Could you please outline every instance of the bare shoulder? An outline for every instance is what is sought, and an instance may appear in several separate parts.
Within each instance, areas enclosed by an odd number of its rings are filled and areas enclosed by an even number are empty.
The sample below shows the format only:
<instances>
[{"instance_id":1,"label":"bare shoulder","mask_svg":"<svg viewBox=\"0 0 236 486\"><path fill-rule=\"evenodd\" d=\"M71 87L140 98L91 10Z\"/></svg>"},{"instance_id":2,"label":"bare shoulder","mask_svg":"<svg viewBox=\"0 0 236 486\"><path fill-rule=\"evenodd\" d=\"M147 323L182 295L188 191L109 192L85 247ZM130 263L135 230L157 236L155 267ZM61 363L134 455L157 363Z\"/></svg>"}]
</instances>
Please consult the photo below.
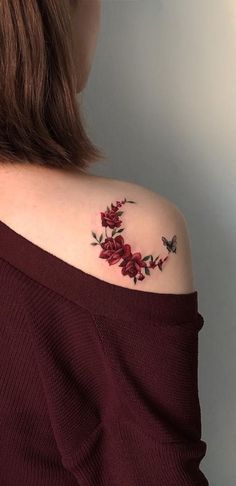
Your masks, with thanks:
<instances>
[{"instance_id":1,"label":"bare shoulder","mask_svg":"<svg viewBox=\"0 0 236 486\"><path fill-rule=\"evenodd\" d=\"M92 237L91 245L96 256L104 263L103 267L106 272L105 280L110 273L112 283L140 290L163 293L189 293L194 291L194 280L192 262L190 237L185 216L177 206L170 200L148 188L132 182L115 179L98 178L95 184L99 182L98 200L100 204L97 208L94 202L94 217L91 221L92 225L91 231Z\"/></svg>"},{"instance_id":2,"label":"bare shoulder","mask_svg":"<svg viewBox=\"0 0 236 486\"><path fill-rule=\"evenodd\" d=\"M194 289L190 242L186 219L180 210L173 202L147 187L132 182L86 174L77 176L73 174L66 176L60 172L28 168L22 169L8 168L0 172L0 219L38 246L81 270L109 283L137 290L162 293L191 293Z\"/></svg>"}]
</instances>

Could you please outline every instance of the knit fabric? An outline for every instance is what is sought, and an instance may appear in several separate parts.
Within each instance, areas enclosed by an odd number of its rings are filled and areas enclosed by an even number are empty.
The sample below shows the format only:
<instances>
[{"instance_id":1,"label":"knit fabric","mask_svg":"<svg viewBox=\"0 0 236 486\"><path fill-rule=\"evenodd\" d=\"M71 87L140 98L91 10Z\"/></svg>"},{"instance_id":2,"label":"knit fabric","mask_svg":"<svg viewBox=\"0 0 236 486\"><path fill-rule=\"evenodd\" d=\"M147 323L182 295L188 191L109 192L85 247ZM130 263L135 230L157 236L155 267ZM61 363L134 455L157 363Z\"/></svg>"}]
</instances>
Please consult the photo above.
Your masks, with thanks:
<instances>
[{"instance_id":1,"label":"knit fabric","mask_svg":"<svg viewBox=\"0 0 236 486\"><path fill-rule=\"evenodd\" d=\"M198 291L187 294L164 294L134 290L109 283L78 269L43 249L16 232L4 223L0 222L0 407L0 486L205 486L209 484L199 465L206 452L207 445L201 438L201 415L198 391L198 333L205 321L198 311Z\"/></svg>"}]
</instances>

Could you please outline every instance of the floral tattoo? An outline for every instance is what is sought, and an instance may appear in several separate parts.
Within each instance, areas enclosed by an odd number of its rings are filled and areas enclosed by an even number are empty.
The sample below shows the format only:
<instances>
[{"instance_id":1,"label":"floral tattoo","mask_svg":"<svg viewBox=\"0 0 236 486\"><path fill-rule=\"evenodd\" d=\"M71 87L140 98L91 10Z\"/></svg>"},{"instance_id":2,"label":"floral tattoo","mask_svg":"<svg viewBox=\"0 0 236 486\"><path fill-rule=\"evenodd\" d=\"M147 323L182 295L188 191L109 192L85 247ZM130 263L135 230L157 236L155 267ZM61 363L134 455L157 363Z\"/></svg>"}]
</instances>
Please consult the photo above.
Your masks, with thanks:
<instances>
[{"instance_id":1,"label":"floral tattoo","mask_svg":"<svg viewBox=\"0 0 236 486\"><path fill-rule=\"evenodd\" d=\"M146 275L150 275L150 270L158 267L160 271L162 271L164 262L167 260L171 252L176 253L177 246L177 238L175 234L170 241L162 235L162 243L166 248L168 253L164 258L159 255L154 258L153 255L142 256L140 252L132 252L130 245L124 242L124 238L120 233L124 231L124 228L120 228L122 221L120 217L124 213L120 209L124 204L129 203L136 204L136 202L128 200L125 197L121 202L116 200L116 205L111 204L110 208L107 206L106 212L100 212L102 225L105 229L105 238L102 232L98 239L96 232L92 231L92 235L96 242L92 242L91 245L100 245L101 249L99 257L105 259L110 265L114 265L120 261L121 273L125 276L127 275L134 280L135 285L138 280L143 280ZM110 235L107 234L107 228L113 229Z\"/></svg>"}]
</instances>

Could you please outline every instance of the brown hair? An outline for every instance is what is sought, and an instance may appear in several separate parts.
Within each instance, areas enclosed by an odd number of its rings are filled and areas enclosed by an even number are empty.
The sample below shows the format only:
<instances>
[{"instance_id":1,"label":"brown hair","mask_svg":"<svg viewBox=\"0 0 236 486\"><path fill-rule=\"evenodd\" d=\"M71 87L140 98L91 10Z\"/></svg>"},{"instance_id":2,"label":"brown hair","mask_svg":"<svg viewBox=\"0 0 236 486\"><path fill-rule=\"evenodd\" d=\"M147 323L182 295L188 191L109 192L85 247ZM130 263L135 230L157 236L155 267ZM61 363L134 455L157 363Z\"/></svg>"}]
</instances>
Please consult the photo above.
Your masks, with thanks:
<instances>
[{"instance_id":1,"label":"brown hair","mask_svg":"<svg viewBox=\"0 0 236 486\"><path fill-rule=\"evenodd\" d=\"M0 108L1 112L0 123L0 162L5 163L26 163L68 169L75 168L81 170L86 169L89 163L98 160L103 160L106 156L97 146L92 143L85 130L85 124L81 114L76 96L77 77L73 55L73 46L69 0L0 0Z\"/></svg>"}]
</instances>

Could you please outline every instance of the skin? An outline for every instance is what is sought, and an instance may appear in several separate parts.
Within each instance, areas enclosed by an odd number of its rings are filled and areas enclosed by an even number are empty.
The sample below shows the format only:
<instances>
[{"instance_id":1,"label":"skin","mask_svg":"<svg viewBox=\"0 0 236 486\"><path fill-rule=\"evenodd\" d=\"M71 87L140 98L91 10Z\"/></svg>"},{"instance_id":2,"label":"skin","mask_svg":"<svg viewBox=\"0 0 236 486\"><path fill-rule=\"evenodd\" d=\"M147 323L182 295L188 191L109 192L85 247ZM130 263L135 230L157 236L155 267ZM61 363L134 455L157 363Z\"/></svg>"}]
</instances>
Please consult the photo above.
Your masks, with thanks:
<instances>
[{"instance_id":1,"label":"skin","mask_svg":"<svg viewBox=\"0 0 236 486\"><path fill-rule=\"evenodd\" d=\"M101 0L70 0L71 17L73 36L74 55L76 67L78 74L77 92L80 93L85 88L91 70L96 48L100 26L101 12Z\"/></svg>"}]
</instances>

